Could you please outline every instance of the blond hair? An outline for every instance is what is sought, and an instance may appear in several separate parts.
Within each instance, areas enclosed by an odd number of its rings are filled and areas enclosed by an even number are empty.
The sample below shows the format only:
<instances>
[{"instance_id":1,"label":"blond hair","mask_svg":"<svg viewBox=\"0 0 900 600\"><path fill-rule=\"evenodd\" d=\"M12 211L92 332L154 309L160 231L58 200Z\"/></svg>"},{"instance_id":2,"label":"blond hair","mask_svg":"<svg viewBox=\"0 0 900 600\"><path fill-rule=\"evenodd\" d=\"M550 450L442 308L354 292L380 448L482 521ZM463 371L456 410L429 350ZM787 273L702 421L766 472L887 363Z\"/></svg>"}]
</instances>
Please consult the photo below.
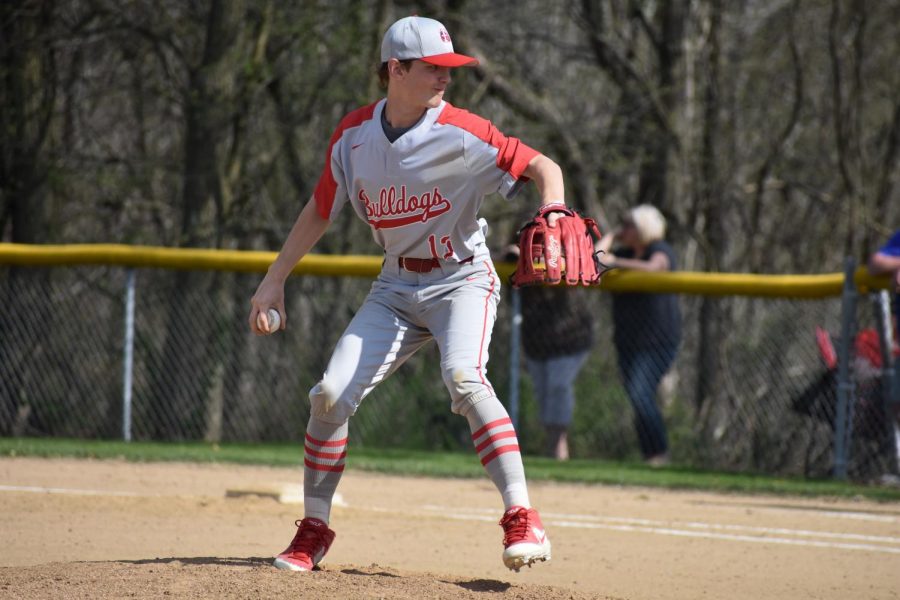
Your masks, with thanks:
<instances>
[{"instance_id":1,"label":"blond hair","mask_svg":"<svg viewBox=\"0 0 900 600\"><path fill-rule=\"evenodd\" d=\"M629 210L628 216L635 226L641 243L646 245L664 238L666 229L666 220L659 210L653 206L648 204L643 204Z\"/></svg>"}]
</instances>

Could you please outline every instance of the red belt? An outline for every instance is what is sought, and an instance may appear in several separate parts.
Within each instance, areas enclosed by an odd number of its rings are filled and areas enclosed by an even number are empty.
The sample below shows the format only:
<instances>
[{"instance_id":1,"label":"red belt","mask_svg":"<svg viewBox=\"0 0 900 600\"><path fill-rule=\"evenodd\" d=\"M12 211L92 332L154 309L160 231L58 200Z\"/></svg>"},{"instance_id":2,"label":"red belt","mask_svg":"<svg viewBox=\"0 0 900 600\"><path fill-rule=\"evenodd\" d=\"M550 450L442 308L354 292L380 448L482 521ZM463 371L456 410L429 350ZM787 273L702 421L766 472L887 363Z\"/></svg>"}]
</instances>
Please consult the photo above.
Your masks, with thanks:
<instances>
[{"instance_id":1,"label":"red belt","mask_svg":"<svg viewBox=\"0 0 900 600\"><path fill-rule=\"evenodd\" d=\"M436 258L425 259L398 257L398 263L400 267L408 271L418 273L426 273L430 272L434 269L440 267L440 261ZM472 263L475 257L470 257L459 262L460 265Z\"/></svg>"}]
</instances>

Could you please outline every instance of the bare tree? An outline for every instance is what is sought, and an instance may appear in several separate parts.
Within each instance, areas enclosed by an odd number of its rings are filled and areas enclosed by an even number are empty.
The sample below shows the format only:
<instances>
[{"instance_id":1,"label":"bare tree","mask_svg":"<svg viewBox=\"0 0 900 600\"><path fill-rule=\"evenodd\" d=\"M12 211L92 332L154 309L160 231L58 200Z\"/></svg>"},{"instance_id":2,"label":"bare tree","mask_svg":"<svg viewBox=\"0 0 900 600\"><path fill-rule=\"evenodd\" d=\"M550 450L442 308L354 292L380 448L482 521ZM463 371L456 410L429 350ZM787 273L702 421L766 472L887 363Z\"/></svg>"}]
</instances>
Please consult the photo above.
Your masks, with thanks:
<instances>
[{"instance_id":1,"label":"bare tree","mask_svg":"<svg viewBox=\"0 0 900 600\"><path fill-rule=\"evenodd\" d=\"M45 218L48 171L51 167L48 149L50 132L58 88L57 61L53 39L53 25L57 17L55 3L20 0L0 5L0 50L3 66L3 85L0 89L0 192L0 232L5 232L8 225L12 242L31 243L46 241L53 233L47 230Z\"/></svg>"}]
</instances>

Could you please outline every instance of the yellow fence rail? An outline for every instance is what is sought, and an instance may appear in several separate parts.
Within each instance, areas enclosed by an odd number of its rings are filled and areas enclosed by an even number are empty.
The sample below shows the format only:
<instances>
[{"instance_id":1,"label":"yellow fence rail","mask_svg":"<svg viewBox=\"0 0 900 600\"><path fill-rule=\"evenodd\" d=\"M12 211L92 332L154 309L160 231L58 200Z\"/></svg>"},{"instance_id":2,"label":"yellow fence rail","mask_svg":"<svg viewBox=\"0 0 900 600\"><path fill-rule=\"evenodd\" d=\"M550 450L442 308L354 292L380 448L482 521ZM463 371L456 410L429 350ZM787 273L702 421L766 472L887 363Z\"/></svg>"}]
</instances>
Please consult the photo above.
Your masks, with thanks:
<instances>
[{"instance_id":1,"label":"yellow fence rail","mask_svg":"<svg viewBox=\"0 0 900 600\"><path fill-rule=\"evenodd\" d=\"M0 264L23 266L109 265L139 268L156 268L186 270L214 270L252 272L265 272L276 256L276 252L137 246L109 244L38 245L0 243ZM728 296L733 295L812 299L840 296L844 279L841 273L802 275L778 275L692 272L650 273L631 271L614 271L604 276L600 289L623 292L665 292L702 295ZM381 269L382 256L309 254L294 267L293 273L299 275L375 277ZM861 291L890 288L889 278L871 276L863 266L855 272L855 283ZM498 274L506 278L514 271L514 263L497 262Z\"/></svg>"}]
</instances>

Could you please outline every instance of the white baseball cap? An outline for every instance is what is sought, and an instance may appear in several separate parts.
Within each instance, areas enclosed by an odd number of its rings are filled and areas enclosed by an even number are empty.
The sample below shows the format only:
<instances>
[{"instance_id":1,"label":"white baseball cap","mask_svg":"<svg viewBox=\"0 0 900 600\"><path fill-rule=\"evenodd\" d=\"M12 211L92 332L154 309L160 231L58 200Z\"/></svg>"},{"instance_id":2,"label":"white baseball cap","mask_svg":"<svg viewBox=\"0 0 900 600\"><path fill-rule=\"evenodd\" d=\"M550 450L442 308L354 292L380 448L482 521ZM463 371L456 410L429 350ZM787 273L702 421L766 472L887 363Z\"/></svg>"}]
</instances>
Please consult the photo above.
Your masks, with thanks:
<instances>
[{"instance_id":1,"label":"white baseball cap","mask_svg":"<svg viewBox=\"0 0 900 600\"><path fill-rule=\"evenodd\" d=\"M396 21L388 30L384 36L381 48L381 63L386 62L392 58L400 60L418 59L431 64L448 67L476 66L479 61L475 58L455 53L450 36L445 27L438 21L424 17L410 16Z\"/></svg>"}]
</instances>

